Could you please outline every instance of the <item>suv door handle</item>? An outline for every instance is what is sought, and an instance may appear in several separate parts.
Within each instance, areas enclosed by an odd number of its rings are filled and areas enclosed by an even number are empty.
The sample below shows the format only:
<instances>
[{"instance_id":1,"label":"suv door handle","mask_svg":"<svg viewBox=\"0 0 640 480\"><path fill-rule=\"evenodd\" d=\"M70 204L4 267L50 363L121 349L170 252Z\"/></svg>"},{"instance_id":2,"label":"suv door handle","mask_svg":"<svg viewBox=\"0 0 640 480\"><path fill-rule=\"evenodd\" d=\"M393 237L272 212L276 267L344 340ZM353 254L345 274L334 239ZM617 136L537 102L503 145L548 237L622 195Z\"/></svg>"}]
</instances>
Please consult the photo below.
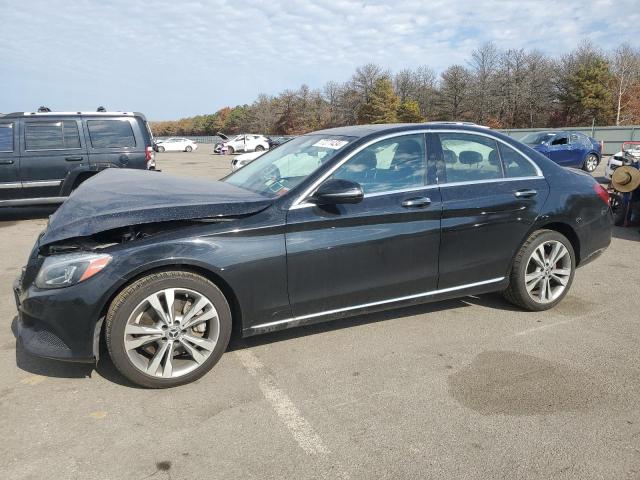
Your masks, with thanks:
<instances>
[{"instance_id":1,"label":"suv door handle","mask_svg":"<svg viewBox=\"0 0 640 480\"><path fill-rule=\"evenodd\" d=\"M10 159L3 159L1 160L0 161L0 165L9 165L14 163L14 160Z\"/></svg>"},{"instance_id":2,"label":"suv door handle","mask_svg":"<svg viewBox=\"0 0 640 480\"><path fill-rule=\"evenodd\" d=\"M519 190L514 192L514 195L518 198L528 198L533 197L537 194L537 190L533 189L522 189L524 190Z\"/></svg>"},{"instance_id":3,"label":"suv door handle","mask_svg":"<svg viewBox=\"0 0 640 480\"><path fill-rule=\"evenodd\" d=\"M418 197L409 199L403 201L401 205L406 208L420 208L425 207L431 204L430 198L426 197Z\"/></svg>"},{"instance_id":4,"label":"suv door handle","mask_svg":"<svg viewBox=\"0 0 640 480\"><path fill-rule=\"evenodd\" d=\"M69 161L82 161L83 159L83 157L81 156L69 156L64 158L66 159L64 160Z\"/></svg>"}]
</instances>

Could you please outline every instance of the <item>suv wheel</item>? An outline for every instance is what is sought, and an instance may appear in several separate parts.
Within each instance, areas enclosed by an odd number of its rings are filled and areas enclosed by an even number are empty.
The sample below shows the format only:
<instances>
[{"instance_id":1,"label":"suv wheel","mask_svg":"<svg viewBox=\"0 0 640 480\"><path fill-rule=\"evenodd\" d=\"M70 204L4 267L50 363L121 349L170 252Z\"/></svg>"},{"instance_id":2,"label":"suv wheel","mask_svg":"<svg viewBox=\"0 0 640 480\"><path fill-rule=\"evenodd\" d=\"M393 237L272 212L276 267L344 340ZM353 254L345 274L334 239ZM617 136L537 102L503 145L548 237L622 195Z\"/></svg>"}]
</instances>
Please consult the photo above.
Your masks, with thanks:
<instances>
[{"instance_id":1,"label":"suv wheel","mask_svg":"<svg viewBox=\"0 0 640 480\"><path fill-rule=\"evenodd\" d=\"M567 238L558 232L549 230L538 230L531 235L519 250L514 260L510 276L510 285L503 293L508 301L527 310L534 311L540 311L550 309L559 303L567 293L572 283L575 269L575 255L571 244Z\"/></svg>"},{"instance_id":2,"label":"suv wheel","mask_svg":"<svg viewBox=\"0 0 640 480\"><path fill-rule=\"evenodd\" d=\"M225 350L229 341L232 325L229 305L221 291L210 281L194 273L182 271L167 271L146 275L124 289L112 302L107 313L105 333L108 351L116 368L127 378L136 384L151 388L165 388L189 383L201 377L215 365Z\"/></svg>"}]
</instances>

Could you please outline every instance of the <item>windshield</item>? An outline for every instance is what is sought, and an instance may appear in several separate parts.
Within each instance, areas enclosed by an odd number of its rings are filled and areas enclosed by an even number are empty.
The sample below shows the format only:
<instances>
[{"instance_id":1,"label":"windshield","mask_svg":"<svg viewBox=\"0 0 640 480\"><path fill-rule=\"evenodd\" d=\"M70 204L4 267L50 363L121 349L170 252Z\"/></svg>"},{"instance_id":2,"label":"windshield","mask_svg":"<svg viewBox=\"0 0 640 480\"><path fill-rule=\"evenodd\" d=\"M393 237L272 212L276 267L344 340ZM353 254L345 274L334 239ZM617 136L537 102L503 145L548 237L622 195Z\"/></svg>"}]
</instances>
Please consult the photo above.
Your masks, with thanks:
<instances>
[{"instance_id":1,"label":"windshield","mask_svg":"<svg viewBox=\"0 0 640 480\"><path fill-rule=\"evenodd\" d=\"M299 184L319 167L331 159L347 145L356 139L356 137L322 135L305 135L291 140L269 151L224 179L226 182L271 198L283 195Z\"/></svg>"},{"instance_id":2,"label":"windshield","mask_svg":"<svg viewBox=\"0 0 640 480\"><path fill-rule=\"evenodd\" d=\"M529 133L520 140L523 143L530 145L538 145L543 144L547 142L557 134L554 133Z\"/></svg>"}]
</instances>

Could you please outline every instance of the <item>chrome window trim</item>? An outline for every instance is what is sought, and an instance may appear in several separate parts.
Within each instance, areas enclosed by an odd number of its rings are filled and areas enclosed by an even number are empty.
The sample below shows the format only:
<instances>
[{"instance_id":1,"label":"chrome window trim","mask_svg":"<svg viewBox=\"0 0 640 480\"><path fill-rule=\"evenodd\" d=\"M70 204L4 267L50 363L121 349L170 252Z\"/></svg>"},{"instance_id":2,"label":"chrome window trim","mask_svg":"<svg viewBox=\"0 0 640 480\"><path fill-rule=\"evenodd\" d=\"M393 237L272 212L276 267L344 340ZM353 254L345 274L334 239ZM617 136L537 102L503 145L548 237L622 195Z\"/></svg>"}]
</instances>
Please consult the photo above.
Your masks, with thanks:
<instances>
[{"instance_id":1,"label":"chrome window trim","mask_svg":"<svg viewBox=\"0 0 640 480\"><path fill-rule=\"evenodd\" d=\"M537 164L527 155L518 148L511 145L498 137L482 132L471 131L459 129L443 129L424 128L393 133L377 137L367 142L359 147L348 155L326 172L300 195L294 201L292 205L289 209L292 210L313 205L303 201L309 197L317 187L340 167L354 156L369 146L380 141L396 137L409 135L433 133L457 133L482 136L503 144L508 147L513 149L531 163L538 175L531 177L505 177L497 179L487 179L490 181L508 181L516 179L531 178L544 178L543 172ZM441 187L445 186L481 183L489 183L485 180L461 182L444 183L435 185L426 185L423 187ZM381 193L392 193L390 192L378 192Z\"/></svg>"},{"instance_id":2,"label":"chrome window trim","mask_svg":"<svg viewBox=\"0 0 640 480\"><path fill-rule=\"evenodd\" d=\"M493 183L498 183L508 181L535 180L533 179L542 179L545 177L539 176L526 176L522 177L507 177L496 179L487 179L471 181L452 182L448 182L437 185L443 188L455 186L468 185L478 184Z\"/></svg>"},{"instance_id":3,"label":"chrome window trim","mask_svg":"<svg viewBox=\"0 0 640 480\"><path fill-rule=\"evenodd\" d=\"M4 183L0 183L0 189L7 189L22 188L22 183L20 182L6 182Z\"/></svg>"},{"instance_id":4,"label":"chrome window trim","mask_svg":"<svg viewBox=\"0 0 640 480\"><path fill-rule=\"evenodd\" d=\"M364 198L369 198L396 194L400 193L404 193L417 192L425 190L435 189L440 186L435 184L433 185L427 185L387 191L375 192L364 194ZM311 207L318 206L314 204L309 202L305 202L297 205L292 206L289 210L294 210Z\"/></svg>"},{"instance_id":5,"label":"chrome window trim","mask_svg":"<svg viewBox=\"0 0 640 480\"><path fill-rule=\"evenodd\" d=\"M283 324L310 319L328 315L382 305L431 296L439 294L451 292L500 282L505 279L505 276L458 286L435 290L425 292L406 296L393 298L374 302L336 309L298 316L286 319L256 325L251 327L251 329L257 329L266 328Z\"/></svg>"}]
</instances>

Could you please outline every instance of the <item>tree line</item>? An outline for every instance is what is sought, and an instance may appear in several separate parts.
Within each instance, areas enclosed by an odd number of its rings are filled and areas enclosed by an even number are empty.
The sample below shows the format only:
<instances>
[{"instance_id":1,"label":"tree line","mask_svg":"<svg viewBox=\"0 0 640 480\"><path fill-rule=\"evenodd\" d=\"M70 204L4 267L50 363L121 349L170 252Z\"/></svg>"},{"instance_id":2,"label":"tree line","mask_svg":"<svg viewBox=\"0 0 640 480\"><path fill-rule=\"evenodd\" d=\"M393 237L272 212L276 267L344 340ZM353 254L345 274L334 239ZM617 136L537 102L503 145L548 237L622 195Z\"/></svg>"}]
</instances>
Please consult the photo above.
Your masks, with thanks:
<instances>
[{"instance_id":1,"label":"tree line","mask_svg":"<svg viewBox=\"0 0 640 480\"><path fill-rule=\"evenodd\" d=\"M452 65L438 75L427 65L394 73L378 65L371 63L359 66L347 82L329 82L320 89L311 89L306 84L295 90L286 90L275 96L262 94L251 104L223 108L214 113L171 121L151 122L155 136L178 135L214 135L220 131L229 134L244 132L293 135L320 129L353 124L433 121L442 120L470 121L494 128L560 127L596 124L600 126L638 124L640 120L640 49L625 42L613 51L605 52L586 41L572 51L557 58L550 57L537 50L511 49L502 51L489 41L474 50L465 65Z\"/></svg>"}]
</instances>

